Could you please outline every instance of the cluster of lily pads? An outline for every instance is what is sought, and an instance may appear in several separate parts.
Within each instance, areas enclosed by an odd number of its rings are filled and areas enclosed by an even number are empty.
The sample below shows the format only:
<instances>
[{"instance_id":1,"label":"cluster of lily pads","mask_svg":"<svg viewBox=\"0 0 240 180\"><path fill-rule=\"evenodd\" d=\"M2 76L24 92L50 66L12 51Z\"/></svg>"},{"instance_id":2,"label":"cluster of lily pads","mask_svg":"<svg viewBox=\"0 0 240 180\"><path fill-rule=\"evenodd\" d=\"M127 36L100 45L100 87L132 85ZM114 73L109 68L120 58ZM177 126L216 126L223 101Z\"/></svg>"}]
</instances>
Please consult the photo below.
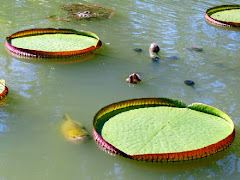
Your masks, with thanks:
<instances>
[{"instance_id":1,"label":"cluster of lily pads","mask_svg":"<svg viewBox=\"0 0 240 180\"><path fill-rule=\"evenodd\" d=\"M111 104L98 111L93 120L93 135L94 139L99 146L106 151L112 154L117 154L131 159L157 162L176 161L195 159L211 155L229 146L233 141L235 137L235 130L234 125L229 116L220 110L214 107L199 103L194 103L187 106L183 102L169 98L142 98L140 99L132 99ZM17 32L7 37L5 45L7 50L11 55L20 57L41 58L57 58L64 59L72 57L85 56L89 55L102 45L102 43L97 35L91 32L62 29L45 28L43 29L33 29ZM95 5L69 4L60 7L67 12L65 16L58 16L54 15L47 17L50 19L71 21L69 20L96 19L111 18L114 14L113 10ZM208 9L205 15L206 21L216 25L235 27L240 26L240 5L226 5ZM62 125L62 134L69 140L73 141L87 139L89 135L80 123L71 120L66 113L66 120ZM152 43L149 48L149 55L153 60L158 61L160 48L156 43ZM8 91L4 80L0 80L0 101L7 95ZM138 83L143 82L138 74L133 73L125 80L130 83ZM199 52L203 52L202 48L193 46L188 50ZM194 81L187 80L183 82L190 86L194 86ZM139 53L143 50L139 48L134 50Z\"/></svg>"}]
</instances>

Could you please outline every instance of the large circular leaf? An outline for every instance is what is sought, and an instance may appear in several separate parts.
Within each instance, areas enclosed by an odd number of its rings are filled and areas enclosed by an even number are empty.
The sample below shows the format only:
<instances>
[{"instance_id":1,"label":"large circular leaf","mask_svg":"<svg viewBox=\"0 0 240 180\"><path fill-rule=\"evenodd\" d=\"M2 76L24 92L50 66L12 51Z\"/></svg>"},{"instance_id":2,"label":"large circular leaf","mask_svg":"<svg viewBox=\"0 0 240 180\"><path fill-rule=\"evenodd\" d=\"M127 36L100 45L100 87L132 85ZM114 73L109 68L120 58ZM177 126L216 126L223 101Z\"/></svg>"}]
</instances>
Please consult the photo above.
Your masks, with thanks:
<instances>
[{"instance_id":1,"label":"large circular leaf","mask_svg":"<svg viewBox=\"0 0 240 180\"><path fill-rule=\"evenodd\" d=\"M152 161L175 161L199 158L218 152L225 148L233 141L235 134L233 122L225 113L216 108L202 104L196 103L187 107L179 101L163 98L149 99L137 99L115 103L104 108L97 113L94 119L94 126L93 133L95 141L110 152L134 159Z\"/></svg>"},{"instance_id":2,"label":"large circular leaf","mask_svg":"<svg viewBox=\"0 0 240 180\"><path fill-rule=\"evenodd\" d=\"M58 58L75 57L87 55L91 53L101 46L101 42L98 37L98 36L93 33L89 32L81 31L77 31L69 29L53 29L50 28L46 29L33 29L17 32L6 38L6 48L9 52L17 55L18 56L28 57L49 58Z\"/></svg>"},{"instance_id":3,"label":"large circular leaf","mask_svg":"<svg viewBox=\"0 0 240 180\"><path fill-rule=\"evenodd\" d=\"M86 36L80 36L76 34L42 34L40 35L15 38L11 40L11 45L16 47L19 48L28 49L32 49L40 51L58 52L63 51L75 51L81 49L85 49L92 46L92 45L97 44L98 40L94 38Z\"/></svg>"}]
</instances>

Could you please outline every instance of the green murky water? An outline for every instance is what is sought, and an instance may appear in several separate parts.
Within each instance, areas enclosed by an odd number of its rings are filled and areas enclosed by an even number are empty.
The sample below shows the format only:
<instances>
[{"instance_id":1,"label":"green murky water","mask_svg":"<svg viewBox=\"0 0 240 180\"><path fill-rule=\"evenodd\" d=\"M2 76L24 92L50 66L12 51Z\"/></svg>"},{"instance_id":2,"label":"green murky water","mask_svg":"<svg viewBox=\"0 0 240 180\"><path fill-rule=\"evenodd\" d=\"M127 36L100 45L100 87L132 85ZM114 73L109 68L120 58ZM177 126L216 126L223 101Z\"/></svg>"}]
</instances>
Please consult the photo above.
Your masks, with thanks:
<instances>
[{"instance_id":1,"label":"green murky water","mask_svg":"<svg viewBox=\"0 0 240 180\"><path fill-rule=\"evenodd\" d=\"M239 115L240 103L239 91L240 87L240 55L239 51L240 31L232 31L211 26L204 22L204 12L211 7L224 4L235 3L235 1L191 1L124 0L120 1L108 0L71 1L71 3L79 2L104 6L115 10L115 14L111 19L96 21L57 21L46 19L47 16L65 14L58 7L69 2L68 0L9 0L1 2L0 17L0 39L1 43L0 52L0 77L6 80L9 91L5 104L0 106L0 179L163 179L237 179L240 175L240 142L238 136L240 121ZM142 97L167 97L181 100L187 104L195 102L200 102L211 105L220 109L229 115L235 123L237 136L232 145L224 151L208 158L192 161L175 163L157 164L133 161L118 157L111 156L97 148L93 140L78 145L65 141L60 132L60 127L64 113L68 113L72 119L80 122L85 125L87 130L91 133L93 116L102 107L114 102L127 99ZM10 56L6 51L4 45L6 37L20 30L45 27L60 28L67 28L90 31L97 34L103 42L103 45L92 59L81 63L61 64L55 64L49 63L39 64L22 61ZM158 75L159 77L138 85L131 85L125 82L126 76L134 72L139 73L143 79ZM153 41L161 47L161 62L153 62L148 56L148 48ZM193 45L204 48L204 52L194 52L187 49ZM194 88L187 86L182 82L187 79L191 79L196 83ZM143 52L139 54L132 50L136 48L142 48ZM172 57L176 55L179 59Z\"/></svg>"}]
</instances>

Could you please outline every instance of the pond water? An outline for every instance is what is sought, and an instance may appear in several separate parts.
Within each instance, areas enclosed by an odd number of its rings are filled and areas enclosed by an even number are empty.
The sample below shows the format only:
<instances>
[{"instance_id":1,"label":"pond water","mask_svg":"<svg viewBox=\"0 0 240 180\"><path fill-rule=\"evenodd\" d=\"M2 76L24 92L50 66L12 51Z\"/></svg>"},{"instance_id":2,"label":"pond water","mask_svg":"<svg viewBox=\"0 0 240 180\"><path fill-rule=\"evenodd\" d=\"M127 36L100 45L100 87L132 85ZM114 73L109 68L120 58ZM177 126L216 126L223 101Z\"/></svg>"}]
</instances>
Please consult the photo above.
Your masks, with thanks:
<instances>
[{"instance_id":1,"label":"pond water","mask_svg":"<svg viewBox=\"0 0 240 180\"><path fill-rule=\"evenodd\" d=\"M88 0L84 1L74 0L8 0L1 2L0 19L0 78L5 79L9 90L8 96L4 99L5 103L0 108L0 179L128 179L236 179L240 177L240 142L238 133L240 129L240 119L239 115L240 107L240 65L239 56L240 31L224 29L208 25L204 20L204 13L208 8L219 5L236 3L232 0L226 1L221 0L217 1L189 0L184 1L176 0L169 1L165 0L117 0ZM64 113L68 113L71 118L84 124L90 134L92 130L92 121L96 112L106 105L123 100L142 97L167 97L181 100L187 104L198 102L214 106L228 114L234 121L236 128L236 138L232 145L224 151L210 157L192 161L157 164L133 161L125 158L111 156L98 148L92 139L82 144L74 144L65 140L60 131ZM48 28L67 28L90 31L97 34L103 42L103 46L99 49L91 60L75 63L61 64L45 63L31 63L11 57L6 51L4 45L6 37L18 31L33 28ZM56 15L64 15L63 11L59 9L61 5L81 2L87 4L95 4L115 10L115 15L110 19L105 20L61 21L46 19L47 16ZM159 76L142 84L133 85L125 82L126 76L134 72L139 73L143 79ZM161 47L161 61L153 62L148 55L148 48L153 41ZM193 52L186 48L193 46L203 47L204 52ZM187 79L194 80L195 88L187 86L182 82ZM144 52L138 53L132 50L136 48L142 48Z\"/></svg>"}]
</instances>

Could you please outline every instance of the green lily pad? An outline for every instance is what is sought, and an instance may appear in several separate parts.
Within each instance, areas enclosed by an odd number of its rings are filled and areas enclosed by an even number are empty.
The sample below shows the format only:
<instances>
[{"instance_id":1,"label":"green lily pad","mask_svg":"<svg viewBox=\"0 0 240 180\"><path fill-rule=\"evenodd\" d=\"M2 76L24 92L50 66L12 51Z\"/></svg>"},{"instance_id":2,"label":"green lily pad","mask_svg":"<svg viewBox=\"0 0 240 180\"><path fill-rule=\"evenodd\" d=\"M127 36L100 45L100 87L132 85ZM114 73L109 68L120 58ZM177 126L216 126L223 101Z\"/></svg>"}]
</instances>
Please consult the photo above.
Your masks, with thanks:
<instances>
[{"instance_id":1,"label":"green lily pad","mask_svg":"<svg viewBox=\"0 0 240 180\"><path fill-rule=\"evenodd\" d=\"M240 9L233 9L229 10L221 11L215 13L211 15L212 18L218 20L223 21L227 21L240 23Z\"/></svg>"},{"instance_id":2,"label":"green lily pad","mask_svg":"<svg viewBox=\"0 0 240 180\"><path fill-rule=\"evenodd\" d=\"M31 36L16 38L12 39L11 44L16 47L18 48L31 49L42 51L56 52L65 51L73 51L81 49L85 49L92 46L92 45L96 45L98 43L98 39L96 39L92 37L84 36L80 36L76 34L41 34L39 35Z\"/></svg>"},{"instance_id":3,"label":"green lily pad","mask_svg":"<svg viewBox=\"0 0 240 180\"><path fill-rule=\"evenodd\" d=\"M232 127L226 121L219 117L207 114L186 108L162 107L150 107L148 108L141 108L123 112L109 119L104 125L102 131L102 137L108 142L115 147L130 155L145 154L170 153L194 150L216 143L232 133Z\"/></svg>"},{"instance_id":4,"label":"green lily pad","mask_svg":"<svg viewBox=\"0 0 240 180\"><path fill-rule=\"evenodd\" d=\"M207 105L199 103L194 103L188 106L180 101L166 98L143 98L124 101L109 105L103 108L95 115L93 123L93 136L98 145L102 148L111 153L120 155L131 159L162 162L167 161L177 161L201 158L215 153L222 150L230 145L234 139L235 135L234 125L229 116L217 108Z\"/></svg>"},{"instance_id":5,"label":"green lily pad","mask_svg":"<svg viewBox=\"0 0 240 180\"><path fill-rule=\"evenodd\" d=\"M100 47L102 43L97 35L93 33L85 31L79 31L68 29L40 28L42 29L31 29L17 32L13 34L6 38L5 46L7 50L11 55L19 57L48 58L64 58L84 56L89 54L93 52Z\"/></svg>"},{"instance_id":6,"label":"green lily pad","mask_svg":"<svg viewBox=\"0 0 240 180\"><path fill-rule=\"evenodd\" d=\"M205 16L205 20L209 23L217 26L234 27L240 27L240 5L220 5L222 6L218 6L210 8L206 11Z\"/></svg>"}]
</instances>

